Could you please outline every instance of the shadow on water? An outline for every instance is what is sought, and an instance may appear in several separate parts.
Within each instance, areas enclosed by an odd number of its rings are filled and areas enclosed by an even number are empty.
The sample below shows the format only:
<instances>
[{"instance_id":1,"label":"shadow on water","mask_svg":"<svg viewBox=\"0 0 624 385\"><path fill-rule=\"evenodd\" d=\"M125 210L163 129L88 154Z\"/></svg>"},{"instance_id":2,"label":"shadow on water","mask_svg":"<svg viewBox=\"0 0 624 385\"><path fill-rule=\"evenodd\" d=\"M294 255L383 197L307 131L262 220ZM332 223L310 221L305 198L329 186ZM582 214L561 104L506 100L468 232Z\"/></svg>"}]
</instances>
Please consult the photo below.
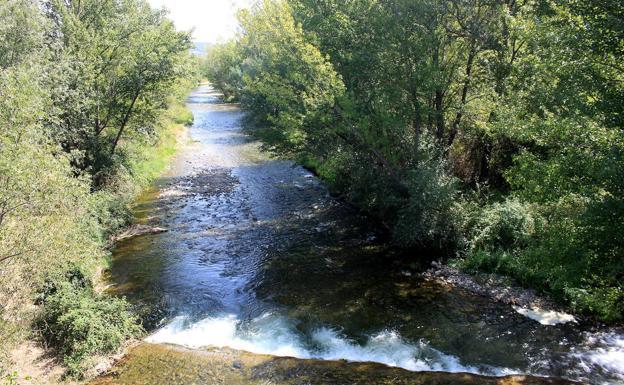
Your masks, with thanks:
<instances>
[{"instance_id":1,"label":"shadow on water","mask_svg":"<svg viewBox=\"0 0 624 385\"><path fill-rule=\"evenodd\" d=\"M170 231L121 241L114 250L110 279L115 285L110 291L125 295L143 311L146 328L156 331L147 341L176 344L194 348L226 347L258 353L305 358L342 359L379 362L412 370L438 370L489 374L530 373L601 382L621 380L620 373L609 373L609 368L580 354L587 338L574 324L545 327L518 314L512 308L469 293L419 278L417 272L400 261L418 260L418 256L402 255L380 239L375 226L351 207L331 197L325 187L308 171L287 161L272 159L260 151L258 143L242 133L240 126L242 114L236 105L221 104L218 94L208 87L202 87L187 100L196 120L190 132L194 142L179 155L171 171L144 194L135 210L137 222L165 227ZM291 373L299 373L298 364L294 360L287 365ZM127 370L134 370L131 357L124 364Z\"/></svg>"}]
</instances>

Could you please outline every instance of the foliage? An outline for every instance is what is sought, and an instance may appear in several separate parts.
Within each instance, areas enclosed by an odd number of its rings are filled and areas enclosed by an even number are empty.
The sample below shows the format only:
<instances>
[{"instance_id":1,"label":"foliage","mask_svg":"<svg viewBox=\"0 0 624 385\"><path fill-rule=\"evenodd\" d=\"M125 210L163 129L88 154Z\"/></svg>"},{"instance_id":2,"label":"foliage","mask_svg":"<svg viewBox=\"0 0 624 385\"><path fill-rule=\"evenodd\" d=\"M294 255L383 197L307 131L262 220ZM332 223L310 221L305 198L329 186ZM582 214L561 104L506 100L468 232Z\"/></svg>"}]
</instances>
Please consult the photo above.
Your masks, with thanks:
<instances>
[{"instance_id":1,"label":"foliage","mask_svg":"<svg viewBox=\"0 0 624 385\"><path fill-rule=\"evenodd\" d=\"M624 212L624 139L622 103L624 88L622 11L616 0L597 2L546 0L531 2L500 1L362 0L343 2L335 0L265 0L241 15L242 31L235 40L214 48L205 69L212 82L248 109L255 132L275 153L295 158L318 172L331 188L388 226L399 245L434 248L443 253L459 256L466 268L495 271L516 277L521 283L544 290L578 308L606 320L623 319L622 299Z\"/></svg>"},{"instance_id":2,"label":"foliage","mask_svg":"<svg viewBox=\"0 0 624 385\"><path fill-rule=\"evenodd\" d=\"M270 123L265 134L274 150L295 153L309 141L314 139L313 135L320 129L317 122L326 118L334 104L335 99L342 93L343 87L339 78L331 66L316 47L307 42L300 27L295 23L286 2L276 2L266 1L253 13L243 12L240 17L243 30L240 46L244 58L243 90L240 98L242 105L251 112L256 121Z\"/></svg>"},{"instance_id":3,"label":"foliage","mask_svg":"<svg viewBox=\"0 0 624 385\"><path fill-rule=\"evenodd\" d=\"M446 172L445 162L437 157L429 157L419 161L406 177L406 183L408 187L409 199L405 205L398 210L398 219L394 227L394 238L404 245L418 245L422 247L433 246L440 250L456 242L456 232L451 208L457 196L457 180Z\"/></svg>"},{"instance_id":4,"label":"foliage","mask_svg":"<svg viewBox=\"0 0 624 385\"><path fill-rule=\"evenodd\" d=\"M2 380L2 385L16 385L18 384L17 380L18 376L16 372L12 372L5 375L1 373L0 374L0 380Z\"/></svg>"},{"instance_id":5,"label":"foliage","mask_svg":"<svg viewBox=\"0 0 624 385\"><path fill-rule=\"evenodd\" d=\"M42 336L48 344L57 348L62 355L71 375L80 375L84 370L85 361L93 355L109 354L118 351L125 341L132 337L138 336L141 331L137 318L129 311L127 303L122 299L108 296L104 294L95 294L89 280L78 270L74 269L69 271L65 276L52 281L46 282L42 296L43 311L37 322Z\"/></svg>"},{"instance_id":6,"label":"foliage","mask_svg":"<svg viewBox=\"0 0 624 385\"><path fill-rule=\"evenodd\" d=\"M537 228L541 223L541 218L530 205L523 203L516 198L509 198L502 202L496 202L482 208L476 207L471 209L464 208L463 231L469 243L467 246L469 250L514 250L526 247L536 234ZM463 204L467 206L468 202Z\"/></svg>"},{"instance_id":7,"label":"foliage","mask_svg":"<svg viewBox=\"0 0 624 385\"><path fill-rule=\"evenodd\" d=\"M202 65L202 70L206 77L212 81L216 87L223 92L226 101L235 101L242 86L242 74L240 66L241 57L234 42L229 43L212 47L208 50L207 55Z\"/></svg>"},{"instance_id":8,"label":"foliage","mask_svg":"<svg viewBox=\"0 0 624 385\"><path fill-rule=\"evenodd\" d=\"M177 32L162 10L153 10L144 1L105 1L95 0L68 2L50 0L47 15L55 21L57 32L61 37L58 42L62 49L53 51L54 58L58 63L57 70L53 72L52 100L58 113L47 118L47 126L53 139L68 153L72 154L73 167L91 174L96 189L104 184L108 173L124 161L123 151L120 147L125 139L143 138L154 134L153 130L161 114L168 106L168 97L177 79L185 75L190 60L187 53L190 43L188 33Z\"/></svg>"},{"instance_id":9,"label":"foliage","mask_svg":"<svg viewBox=\"0 0 624 385\"><path fill-rule=\"evenodd\" d=\"M177 142L175 121L188 123L189 115L180 104L194 81L192 67L195 63L187 56L188 35L177 32L162 12L152 10L141 0L111 1L59 1L9 0L0 2L0 336L3 343L0 370L10 365L5 355L15 343L28 335L33 320L42 312L60 322L47 330L47 338L66 354L74 372L83 366L84 355L109 351L132 333L135 320L127 311L125 301L96 294L90 286L106 263L108 236L130 220L130 203L138 189L161 171ZM46 299L46 306L34 306L35 294L51 279L62 276L76 265L89 282L81 289L65 287L59 279L59 294ZM110 345L98 345L106 339Z\"/></svg>"}]
</instances>

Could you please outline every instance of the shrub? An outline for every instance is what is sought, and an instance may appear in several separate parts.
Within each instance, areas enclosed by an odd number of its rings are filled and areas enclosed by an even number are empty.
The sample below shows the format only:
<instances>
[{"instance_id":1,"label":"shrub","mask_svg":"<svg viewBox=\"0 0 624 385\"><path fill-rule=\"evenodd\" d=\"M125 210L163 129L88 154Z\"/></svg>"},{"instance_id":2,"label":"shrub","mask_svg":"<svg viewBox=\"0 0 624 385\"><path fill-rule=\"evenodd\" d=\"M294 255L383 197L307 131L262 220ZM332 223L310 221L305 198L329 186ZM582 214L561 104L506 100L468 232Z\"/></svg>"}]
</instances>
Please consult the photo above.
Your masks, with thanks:
<instances>
[{"instance_id":1,"label":"shrub","mask_svg":"<svg viewBox=\"0 0 624 385\"><path fill-rule=\"evenodd\" d=\"M128 195L124 196L118 194L109 189L94 192L91 197L92 201L92 210L93 216L97 221L100 226L100 233L103 240L120 230L132 220L132 212L130 206L130 202Z\"/></svg>"},{"instance_id":2,"label":"shrub","mask_svg":"<svg viewBox=\"0 0 624 385\"><path fill-rule=\"evenodd\" d=\"M41 301L43 305L43 310L37 324L45 342L59 352L68 368L68 374L72 376L79 376L86 369L87 359L94 355L115 353L127 339L137 336L142 332L136 317L129 311L127 302L123 299L95 293L88 279L79 270L75 269L68 272L64 277L58 278L54 281L48 281L41 293Z\"/></svg>"},{"instance_id":3,"label":"shrub","mask_svg":"<svg viewBox=\"0 0 624 385\"><path fill-rule=\"evenodd\" d=\"M461 261L460 267L469 272L476 273L481 271L502 273L506 271L512 270L512 258L509 254L502 251L492 251L477 250L467 255L465 259Z\"/></svg>"},{"instance_id":4,"label":"shrub","mask_svg":"<svg viewBox=\"0 0 624 385\"><path fill-rule=\"evenodd\" d=\"M618 258L608 259L606 255L617 255L615 251L605 254L598 250L587 235L598 236L601 232L587 230L586 215L582 199L569 197L551 205L526 205L514 198L482 208L473 207L464 211L463 230L466 234L466 255L458 264L463 269L472 272L484 271L507 275L516 279L523 286L535 288L550 295L557 300L570 304L576 311L594 315L605 321L620 321L624 315L624 297L620 281L622 266ZM606 239L602 244L608 247L609 243ZM462 205L464 209L472 205Z\"/></svg>"},{"instance_id":5,"label":"shrub","mask_svg":"<svg viewBox=\"0 0 624 385\"><path fill-rule=\"evenodd\" d=\"M172 120L175 124L179 124L187 126L191 126L194 121L194 117L192 112L183 105L184 104L179 103L171 107L170 115Z\"/></svg>"},{"instance_id":6,"label":"shrub","mask_svg":"<svg viewBox=\"0 0 624 385\"><path fill-rule=\"evenodd\" d=\"M602 319L606 321L612 322L624 319L624 294L621 287L612 287L606 286L604 287L593 287L589 290L585 289L570 289L566 290L566 295L569 299L571 303L576 309L589 313L598 315Z\"/></svg>"},{"instance_id":7,"label":"shrub","mask_svg":"<svg viewBox=\"0 0 624 385\"><path fill-rule=\"evenodd\" d=\"M470 251L481 250L509 250L526 247L531 239L535 234L539 219L535 209L530 205L522 202L515 198L509 198L504 201L495 203L473 211L468 211L464 222L467 245Z\"/></svg>"},{"instance_id":8,"label":"shrub","mask_svg":"<svg viewBox=\"0 0 624 385\"><path fill-rule=\"evenodd\" d=\"M421 246L431 246L443 249L454 243L456 231L451 212L452 205L458 193L456 179L447 172L443 161L435 158L429 158L421 162L409 172L406 182L409 194L408 202L398 212L398 218L393 230L393 237L403 245L410 246L416 245Z\"/></svg>"},{"instance_id":9,"label":"shrub","mask_svg":"<svg viewBox=\"0 0 624 385\"><path fill-rule=\"evenodd\" d=\"M13 372L7 373L5 374L0 371L0 385L17 385L18 383L18 377L17 372Z\"/></svg>"}]
</instances>

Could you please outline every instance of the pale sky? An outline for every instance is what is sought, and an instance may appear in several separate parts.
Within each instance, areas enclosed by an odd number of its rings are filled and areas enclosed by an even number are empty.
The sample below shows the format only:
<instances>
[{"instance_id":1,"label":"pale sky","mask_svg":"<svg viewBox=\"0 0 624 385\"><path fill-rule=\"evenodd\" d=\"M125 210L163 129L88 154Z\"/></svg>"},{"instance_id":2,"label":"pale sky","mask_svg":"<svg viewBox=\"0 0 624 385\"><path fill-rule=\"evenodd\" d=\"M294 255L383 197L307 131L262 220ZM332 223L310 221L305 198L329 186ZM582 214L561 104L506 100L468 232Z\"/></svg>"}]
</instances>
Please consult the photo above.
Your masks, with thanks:
<instances>
[{"instance_id":1,"label":"pale sky","mask_svg":"<svg viewBox=\"0 0 624 385\"><path fill-rule=\"evenodd\" d=\"M233 36L237 28L238 24L235 15L237 9L250 6L253 0L147 0L154 8L160 8L164 7L169 10L169 16L174 22L177 28L180 30L188 31L194 28L193 37L195 41L212 43L224 41Z\"/></svg>"}]
</instances>

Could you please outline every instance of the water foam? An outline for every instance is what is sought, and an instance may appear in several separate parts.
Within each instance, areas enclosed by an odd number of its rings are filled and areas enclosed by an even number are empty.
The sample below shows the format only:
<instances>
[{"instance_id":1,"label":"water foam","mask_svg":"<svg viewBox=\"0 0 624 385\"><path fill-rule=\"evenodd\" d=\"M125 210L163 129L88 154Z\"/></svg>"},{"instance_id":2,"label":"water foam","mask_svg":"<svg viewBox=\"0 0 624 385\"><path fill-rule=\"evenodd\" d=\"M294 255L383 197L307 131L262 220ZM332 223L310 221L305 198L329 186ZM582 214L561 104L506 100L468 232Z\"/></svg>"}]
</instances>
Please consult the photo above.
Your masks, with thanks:
<instances>
[{"instance_id":1,"label":"water foam","mask_svg":"<svg viewBox=\"0 0 624 385\"><path fill-rule=\"evenodd\" d=\"M350 361L364 361L377 362L414 371L478 372L476 368L461 365L456 357L445 355L429 347L426 343L421 341L416 345L407 343L394 331L383 331L370 337L365 345L359 345L345 338L332 329L323 328L313 333L312 339L321 346L321 351L314 357L329 360L344 359Z\"/></svg>"},{"instance_id":2,"label":"water foam","mask_svg":"<svg viewBox=\"0 0 624 385\"><path fill-rule=\"evenodd\" d=\"M511 307L518 313L528 318L538 322L543 325L550 326L572 322L576 323L577 321L574 316L563 312L559 312L551 310L542 309L538 308L525 308L515 305Z\"/></svg>"},{"instance_id":3,"label":"water foam","mask_svg":"<svg viewBox=\"0 0 624 385\"><path fill-rule=\"evenodd\" d=\"M299 358L314 358L328 360L339 360L376 362L413 371L437 371L483 373L485 369L488 374L503 375L516 373L508 369L490 368L484 368L462 365L457 357L445 354L433 348L423 341L414 344L406 341L395 331L385 330L370 336L364 344L359 344L333 329L324 327L317 329L306 338L296 331L295 325L286 318L268 313L244 323L234 315L206 318L193 323L185 316L177 317L170 323L147 338L146 342L175 344L192 348L217 347L227 347L259 354L266 354Z\"/></svg>"},{"instance_id":4,"label":"water foam","mask_svg":"<svg viewBox=\"0 0 624 385\"><path fill-rule=\"evenodd\" d=\"M619 382L624 383L624 335L613 333L601 333L591 334L586 334L585 347L579 352L574 353L573 356L580 361L582 369L589 375L597 369L609 373L611 378ZM611 382L603 382L607 385Z\"/></svg>"},{"instance_id":5,"label":"water foam","mask_svg":"<svg viewBox=\"0 0 624 385\"><path fill-rule=\"evenodd\" d=\"M242 350L258 354L269 354L279 356L291 356L301 358L311 358L290 331L284 320L279 318L271 319L267 315L254 319L247 330L240 330L241 321L234 315L227 315L219 317L210 317L193 323L183 316L176 317L172 322L147 338L146 342L157 343L170 343L197 349L205 347L228 347L233 349Z\"/></svg>"}]
</instances>

